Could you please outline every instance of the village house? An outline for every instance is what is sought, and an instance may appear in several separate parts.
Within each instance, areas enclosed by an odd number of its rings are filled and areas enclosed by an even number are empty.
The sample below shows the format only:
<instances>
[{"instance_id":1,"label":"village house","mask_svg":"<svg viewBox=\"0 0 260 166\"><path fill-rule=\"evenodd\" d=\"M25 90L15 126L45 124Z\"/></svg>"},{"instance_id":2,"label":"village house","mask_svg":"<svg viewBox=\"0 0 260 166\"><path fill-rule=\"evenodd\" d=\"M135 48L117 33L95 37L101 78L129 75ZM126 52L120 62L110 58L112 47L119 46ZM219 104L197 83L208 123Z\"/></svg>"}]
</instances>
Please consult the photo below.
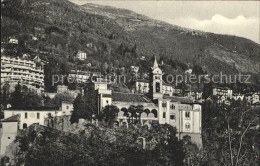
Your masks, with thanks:
<instances>
[{"instance_id":1,"label":"village house","mask_svg":"<svg viewBox=\"0 0 260 166\"><path fill-rule=\"evenodd\" d=\"M245 99L246 99L248 103L253 104L260 102L260 99L259 98L260 94L255 92L256 93L250 93L245 95Z\"/></svg>"},{"instance_id":2,"label":"village house","mask_svg":"<svg viewBox=\"0 0 260 166\"><path fill-rule=\"evenodd\" d=\"M18 44L18 39L14 38L10 38L9 41L9 43L16 44Z\"/></svg>"},{"instance_id":3,"label":"village house","mask_svg":"<svg viewBox=\"0 0 260 166\"><path fill-rule=\"evenodd\" d=\"M185 72L185 74L191 74L192 73L192 69L187 69Z\"/></svg>"},{"instance_id":4,"label":"village house","mask_svg":"<svg viewBox=\"0 0 260 166\"><path fill-rule=\"evenodd\" d=\"M73 104L72 102L65 101L61 101L61 107L62 115L71 115L73 110L74 109Z\"/></svg>"},{"instance_id":5,"label":"village house","mask_svg":"<svg viewBox=\"0 0 260 166\"><path fill-rule=\"evenodd\" d=\"M75 70L71 70L71 72L68 76L69 81L70 80L69 82L86 83L89 81L89 80L91 76L91 74L87 71Z\"/></svg>"},{"instance_id":6,"label":"village house","mask_svg":"<svg viewBox=\"0 0 260 166\"><path fill-rule=\"evenodd\" d=\"M133 72L137 73L139 71L139 67L137 66L131 66L131 72Z\"/></svg>"},{"instance_id":7,"label":"village house","mask_svg":"<svg viewBox=\"0 0 260 166\"><path fill-rule=\"evenodd\" d=\"M17 133L20 128L20 115L18 114L11 116L1 121L2 125L2 129L1 140L1 144L0 148L1 148L0 152L0 156L4 155L6 151L6 147L12 142L15 140Z\"/></svg>"},{"instance_id":8,"label":"village house","mask_svg":"<svg viewBox=\"0 0 260 166\"><path fill-rule=\"evenodd\" d=\"M62 113L61 109L50 108L46 108L32 109L34 110L28 109L14 109L11 108L4 110L4 118L6 119L15 115L20 115L20 120L19 129L24 129L33 124L34 123L39 123L40 125L44 125L44 119L49 116L61 116L62 114Z\"/></svg>"},{"instance_id":9,"label":"village house","mask_svg":"<svg viewBox=\"0 0 260 166\"><path fill-rule=\"evenodd\" d=\"M236 100L240 100L243 101L245 96L242 94L233 93L232 99Z\"/></svg>"},{"instance_id":10,"label":"village house","mask_svg":"<svg viewBox=\"0 0 260 166\"><path fill-rule=\"evenodd\" d=\"M77 59L82 60L82 61L87 59L87 55L86 52L81 51L77 51L79 52L76 54Z\"/></svg>"},{"instance_id":11,"label":"village house","mask_svg":"<svg viewBox=\"0 0 260 166\"><path fill-rule=\"evenodd\" d=\"M233 93L233 92L230 88L224 87L215 87L214 86L212 95L215 96L219 96L232 97Z\"/></svg>"}]
</instances>

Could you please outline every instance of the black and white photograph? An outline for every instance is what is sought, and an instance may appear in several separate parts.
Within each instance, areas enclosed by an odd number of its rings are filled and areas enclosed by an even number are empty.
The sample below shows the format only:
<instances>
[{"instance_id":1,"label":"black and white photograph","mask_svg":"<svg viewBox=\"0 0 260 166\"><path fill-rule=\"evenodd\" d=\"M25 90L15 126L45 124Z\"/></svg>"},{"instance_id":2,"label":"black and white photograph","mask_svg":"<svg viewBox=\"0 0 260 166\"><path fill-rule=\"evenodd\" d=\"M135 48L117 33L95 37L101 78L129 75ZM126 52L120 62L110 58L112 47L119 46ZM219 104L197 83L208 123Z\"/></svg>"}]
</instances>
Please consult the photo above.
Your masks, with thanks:
<instances>
[{"instance_id":1,"label":"black and white photograph","mask_svg":"<svg viewBox=\"0 0 260 166\"><path fill-rule=\"evenodd\" d=\"M144 0L1 0L1 81L0 114L0 166L259 166L260 131L259 127L260 95L260 1L254 0L250 1L216 0L211 1L197 0L190 1Z\"/></svg>"}]
</instances>

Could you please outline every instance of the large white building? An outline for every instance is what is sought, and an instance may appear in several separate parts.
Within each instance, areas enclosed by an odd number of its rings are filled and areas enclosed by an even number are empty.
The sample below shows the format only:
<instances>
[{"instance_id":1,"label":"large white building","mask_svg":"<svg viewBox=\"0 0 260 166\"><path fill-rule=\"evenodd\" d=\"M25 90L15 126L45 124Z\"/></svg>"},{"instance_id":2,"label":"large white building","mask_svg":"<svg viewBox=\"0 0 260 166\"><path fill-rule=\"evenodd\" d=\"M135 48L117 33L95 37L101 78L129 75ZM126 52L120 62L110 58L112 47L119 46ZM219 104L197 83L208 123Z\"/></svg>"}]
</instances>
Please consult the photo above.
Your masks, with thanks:
<instances>
[{"instance_id":1,"label":"large white building","mask_svg":"<svg viewBox=\"0 0 260 166\"><path fill-rule=\"evenodd\" d=\"M4 118L6 119L15 115L20 115L20 120L19 129L23 129L26 128L34 123L39 123L40 125L44 125L44 119L50 116L59 116L63 115L62 110L60 109L54 110L56 109L52 109L34 110L21 110L7 109L5 110L4 111Z\"/></svg>"},{"instance_id":2,"label":"large white building","mask_svg":"<svg viewBox=\"0 0 260 166\"><path fill-rule=\"evenodd\" d=\"M108 90L106 91L103 89L107 86L101 86L103 91L99 91L99 109L100 113L104 107L108 105L113 105L117 106L120 110L118 117L118 121L119 125L128 123L127 118L124 114L124 111L128 109L130 105L142 105L145 111L140 116L142 124L147 124L153 121L157 121L161 124L169 124L176 127L178 133L178 137L181 138L186 135L191 136L191 140L201 147L202 143L201 135L202 107L199 103L189 98L185 97L178 97L168 93L168 91L165 91L162 75L163 75L162 70L158 66L156 59L152 68L152 79L148 82L144 82L144 87L151 87L144 92L149 94L135 93L127 93L113 92ZM171 89L168 90L171 91Z\"/></svg>"},{"instance_id":3,"label":"large white building","mask_svg":"<svg viewBox=\"0 0 260 166\"><path fill-rule=\"evenodd\" d=\"M15 87L11 85L15 85L19 82L22 84L27 86L28 88L37 90L37 92L41 92L44 91L44 71L42 67L37 67L36 63L34 62L35 61L18 58L9 57L5 56L1 56L1 85L4 85L5 82L9 82L11 88Z\"/></svg>"}]
</instances>

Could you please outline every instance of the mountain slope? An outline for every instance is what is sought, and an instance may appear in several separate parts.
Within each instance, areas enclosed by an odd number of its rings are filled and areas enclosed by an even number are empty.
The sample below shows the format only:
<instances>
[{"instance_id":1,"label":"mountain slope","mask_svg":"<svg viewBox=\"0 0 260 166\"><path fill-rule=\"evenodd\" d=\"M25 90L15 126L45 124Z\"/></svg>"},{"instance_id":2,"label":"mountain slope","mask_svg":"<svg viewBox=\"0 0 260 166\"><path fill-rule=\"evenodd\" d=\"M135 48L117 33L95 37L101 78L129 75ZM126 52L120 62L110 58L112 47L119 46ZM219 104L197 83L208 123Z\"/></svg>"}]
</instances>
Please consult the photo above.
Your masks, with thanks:
<instances>
[{"instance_id":1,"label":"mountain slope","mask_svg":"<svg viewBox=\"0 0 260 166\"><path fill-rule=\"evenodd\" d=\"M85 4L83 6L87 12L93 13L108 17L114 20L128 32L129 32L142 47L138 47L139 53L154 55L166 54L172 58L180 60L187 63L197 63L203 66L210 72L219 72L219 66L217 65L213 68L207 64L209 60L213 61L218 60L222 62L225 66L224 72L229 72L233 73L234 71L243 72L251 72L255 74L260 73L260 46L250 40L239 37L225 35L221 35L209 33L193 30L171 25L163 22L151 19L147 17L128 10L96 5L94 4Z\"/></svg>"},{"instance_id":2,"label":"mountain slope","mask_svg":"<svg viewBox=\"0 0 260 166\"><path fill-rule=\"evenodd\" d=\"M194 64L200 66L209 73L218 73L221 71L228 74L241 72L254 74L259 80L260 66L260 45L244 38L233 36L208 33L175 26L156 20L151 19L147 17L128 10L90 4L79 6L65 0L4 0L1 7L2 11L1 27L2 31L1 35L3 43L7 43L8 39L13 36L19 38L18 53L25 53L35 54L44 53L50 60L50 55L53 55L61 61L68 62L73 68L84 67L84 62L76 62L70 58L75 55L78 50L82 50L88 53L88 57L87 61L92 63L94 70L102 70L104 67L103 63L108 63L109 68L125 67L127 70L132 65L140 65L145 68L150 65L150 59L155 55L157 59L164 60L165 65L174 66L173 61L184 67L183 63L192 68ZM64 71L59 68L54 72L69 73L68 69L65 67ZM144 63L139 60L140 56L145 56L149 60ZM39 40L33 41L30 36L36 36ZM175 70L175 68L169 68L170 72Z\"/></svg>"}]
</instances>

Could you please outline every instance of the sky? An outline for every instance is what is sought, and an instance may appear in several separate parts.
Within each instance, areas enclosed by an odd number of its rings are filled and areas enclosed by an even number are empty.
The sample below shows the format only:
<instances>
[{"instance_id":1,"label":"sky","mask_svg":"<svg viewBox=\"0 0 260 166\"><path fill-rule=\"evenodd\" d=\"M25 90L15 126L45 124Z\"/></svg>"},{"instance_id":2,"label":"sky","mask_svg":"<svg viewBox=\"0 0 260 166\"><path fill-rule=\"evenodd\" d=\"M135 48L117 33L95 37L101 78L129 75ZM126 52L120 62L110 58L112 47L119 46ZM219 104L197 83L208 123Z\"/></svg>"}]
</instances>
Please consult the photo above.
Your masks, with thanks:
<instances>
[{"instance_id":1,"label":"sky","mask_svg":"<svg viewBox=\"0 0 260 166\"><path fill-rule=\"evenodd\" d=\"M259 38L260 38L259 30L260 28L259 24L260 16L259 10L260 6L260 1L143 1L139 0L131 1L116 0L118 1L100 0L93 1L87 0L69 0L72 2L81 5L87 3L91 3L108 6L112 6L114 7L128 9L133 11L147 16L151 18L164 21L174 25L178 25L183 27L210 32L221 34L226 34L239 36L247 38L252 40L259 44L260 44Z\"/></svg>"}]
</instances>

